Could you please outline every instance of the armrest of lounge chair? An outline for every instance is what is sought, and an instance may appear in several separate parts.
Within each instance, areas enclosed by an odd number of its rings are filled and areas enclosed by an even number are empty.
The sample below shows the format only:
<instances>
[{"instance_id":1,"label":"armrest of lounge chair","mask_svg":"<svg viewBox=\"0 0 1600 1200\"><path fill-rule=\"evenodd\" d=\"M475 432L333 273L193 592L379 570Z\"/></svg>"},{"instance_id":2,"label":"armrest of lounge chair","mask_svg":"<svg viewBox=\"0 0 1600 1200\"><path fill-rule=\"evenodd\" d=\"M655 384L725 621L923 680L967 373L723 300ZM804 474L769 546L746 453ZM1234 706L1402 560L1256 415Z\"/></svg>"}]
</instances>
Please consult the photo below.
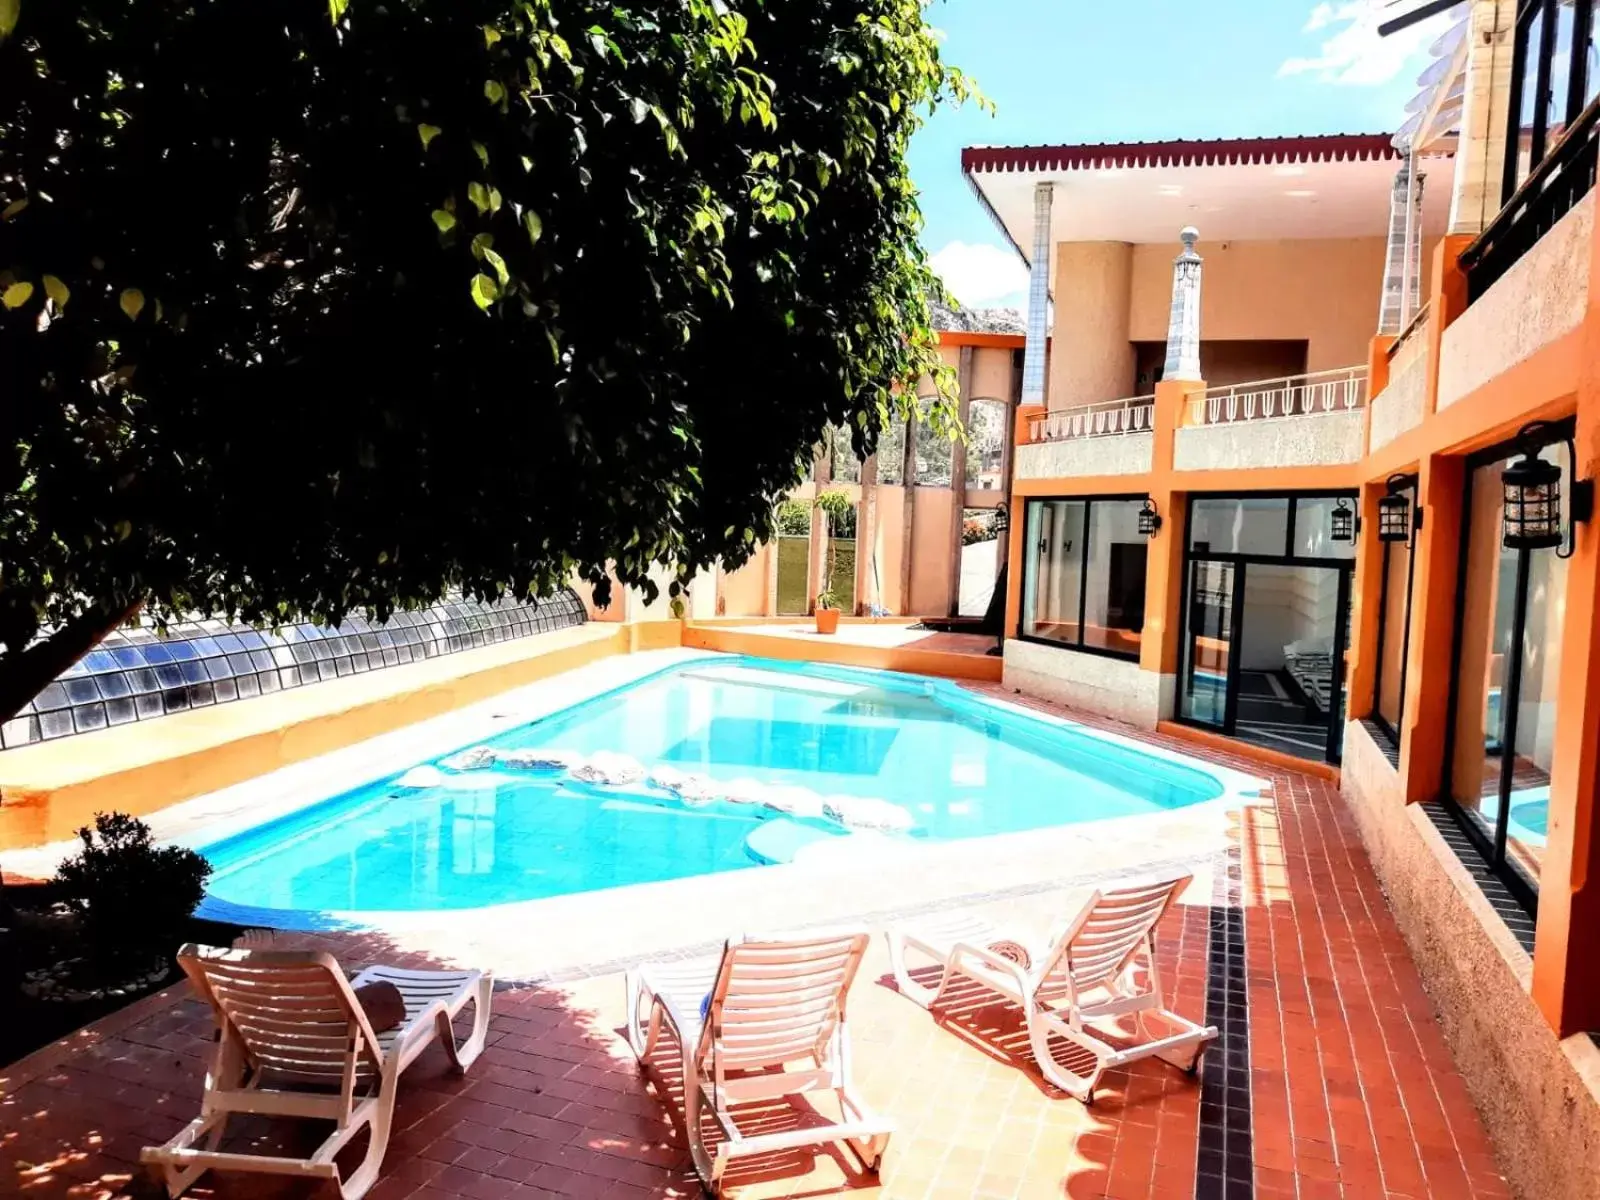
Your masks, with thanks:
<instances>
[{"instance_id":1,"label":"armrest of lounge chair","mask_svg":"<svg viewBox=\"0 0 1600 1200\"><path fill-rule=\"evenodd\" d=\"M951 947L947 961L947 969L960 971L963 959L974 959L1007 977L1015 984L1019 998L1025 999L1032 995L1033 985L1030 976L1017 962L994 953L987 948L959 941Z\"/></svg>"}]
</instances>

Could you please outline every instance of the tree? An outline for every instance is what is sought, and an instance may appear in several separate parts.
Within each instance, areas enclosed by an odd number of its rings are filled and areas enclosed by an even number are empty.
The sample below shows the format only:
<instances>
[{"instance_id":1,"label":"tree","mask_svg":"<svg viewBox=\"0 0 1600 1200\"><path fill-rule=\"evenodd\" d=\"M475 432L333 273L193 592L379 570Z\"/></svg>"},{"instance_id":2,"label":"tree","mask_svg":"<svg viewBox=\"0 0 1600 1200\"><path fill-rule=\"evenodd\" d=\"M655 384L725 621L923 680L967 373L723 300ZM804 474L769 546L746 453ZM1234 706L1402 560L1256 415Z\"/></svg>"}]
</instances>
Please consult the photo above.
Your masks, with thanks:
<instances>
[{"instance_id":1,"label":"tree","mask_svg":"<svg viewBox=\"0 0 1600 1200\"><path fill-rule=\"evenodd\" d=\"M654 596L648 566L670 562L681 580L718 558L735 567L750 555L829 424L847 425L863 456L919 377L936 369L926 296L939 290L917 242L920 219L905 160L909 138L935 104L967 94L964 77L942 64L917 0L177 0L0 0L0 602L0 715L14 712L40 685L133 611L219 613L257 622L389 614L458 588L479 599L544 594L578 574L607 596L605 568ZM952 432L948 402L933 421Z\"/></svg>"}]
</instances>

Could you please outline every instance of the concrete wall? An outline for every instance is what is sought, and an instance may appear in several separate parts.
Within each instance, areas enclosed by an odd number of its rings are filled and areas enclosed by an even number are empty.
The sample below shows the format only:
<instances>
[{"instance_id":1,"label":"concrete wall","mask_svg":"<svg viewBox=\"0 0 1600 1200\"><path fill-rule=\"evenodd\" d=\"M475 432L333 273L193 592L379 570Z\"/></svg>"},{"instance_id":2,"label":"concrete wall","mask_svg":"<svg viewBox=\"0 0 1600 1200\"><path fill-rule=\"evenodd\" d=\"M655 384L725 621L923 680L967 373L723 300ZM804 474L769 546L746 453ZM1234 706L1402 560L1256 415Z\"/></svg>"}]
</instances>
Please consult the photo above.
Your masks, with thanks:
<instances>
[{"instance_id":1,"label":"concrete wall","mask_svg":"<svg viewBox=\"0 0 1600 1200\"><path fill-rule=\"evenodd\" d=\"M1589 248L1593 239L1596 196L1591 192L1444 331L1441 344L1437 406L1446 408L1582 323L1588 300Z\"/></svg>"},{"instance_id":2,"label":"concrete wall","mask_svg":"<svg viewBox=\"0 0 1600 1200\"><path fill-rule=\"evenodd\" d=\"M1174 466L1179 471L1254 468L1319 466L1355 463L1363 456L1366 415L1359 409L1329 413L1179 428L1175 433Z\"/></svg>"},{"instance_id":3,"label":"concrete wall","mask_svg":"<svg viewBox=\"0 0 1600 1200\"><path fill-rule=\"evenodd\" d=\"M1169 711L1173 689L1173 678L1142 670L1135 662L1008 638L1004 645L1002 685L1028 694L1117 719L1150 730Z\"/></svg>"},{"instance_id":4,"label":"concrete wall","mask_svg":"<svg viewBox=\"0 0 1600 1200\"><path fill-rule=\"evenodd\" d=\"M1592 1200L1600 1191L1600 1053L1585 1033L1559 1040L1529 996L1531 960L1492 908L1469 873L1418 805L1405 805L1397 773L1358 722L1346 725L1341 787L1405 940L1424 980L1444 1036L1494 1144L1496 1159L1516 1195L1541 1200Z\"/></svg>"},{"instance_id":5,"label":"concrete wall","mask_svg":"<svg viewBox=\"0 0 1600 1200\"><path fill-rule=\"evenodd\" d=\"M969 399L993 399L1008 400L1015 394L1013 362L1013 351L1007 348L977 347L974 349L972 382Z\"/></svg>"},{"instance_id":6,"label":"concrete wall","mask_svg":"<svg viewBox=\"0 0 1600 1200\"><path fill-rule=\"evenodd\" d=\"M761 544L746 564L735 570L722 572L717 616L769 616L769 587L774 549L770 544Z\"/></svg>"},{"instance_id":7,"label":"concrete wall","mask_svg":"<svg viewBox=\"0 0 1600 1200\"><path fill-rule=\"evenodd\" d=\"M1406 431L1420 423L1424 415L1426 395L1428 331L1425 324L1411 335L1390 361L1388 383L1384 390L1370 400L1369 451L1376 450Z\"/></svg>"},{"instance_id":8,"label":"concrete wall","mask_svg":"<svg viewBox=\"0 0 1600 1200\"><path fill-rule=\"evenodd\" d=\"M1143 433L1026 444L1016 448L1015 475L1016 479L1059 478L1082 475L1142 474L1151 471L1154 434Z\"/></svg>"}]
</instances>

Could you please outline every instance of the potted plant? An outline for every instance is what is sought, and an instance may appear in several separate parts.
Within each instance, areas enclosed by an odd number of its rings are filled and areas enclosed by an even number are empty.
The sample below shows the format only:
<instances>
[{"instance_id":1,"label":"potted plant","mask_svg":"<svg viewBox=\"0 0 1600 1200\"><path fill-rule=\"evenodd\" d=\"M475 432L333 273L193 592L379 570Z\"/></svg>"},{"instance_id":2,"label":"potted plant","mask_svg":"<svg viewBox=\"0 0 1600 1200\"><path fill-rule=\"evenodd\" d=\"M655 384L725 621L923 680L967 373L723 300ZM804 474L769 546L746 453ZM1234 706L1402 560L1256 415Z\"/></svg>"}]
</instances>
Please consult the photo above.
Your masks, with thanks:
<instances>
[{"instance_id":1,"label":"potted plant","mask_svg":"<svg viewBox=\"0 0 1600 1200\"><path fill-rule=\"evenodd\" d=\"M835 555L834 537L855 517L854 506L848 493L839 490L821 492L814 501L815 508L823 514L825 535L827 539L827 558L825 576L822 588L816 598L814 616L817 634L829 635L836 633L841 613L837 594L834 589Z\"/></svg>"}]
</instances>

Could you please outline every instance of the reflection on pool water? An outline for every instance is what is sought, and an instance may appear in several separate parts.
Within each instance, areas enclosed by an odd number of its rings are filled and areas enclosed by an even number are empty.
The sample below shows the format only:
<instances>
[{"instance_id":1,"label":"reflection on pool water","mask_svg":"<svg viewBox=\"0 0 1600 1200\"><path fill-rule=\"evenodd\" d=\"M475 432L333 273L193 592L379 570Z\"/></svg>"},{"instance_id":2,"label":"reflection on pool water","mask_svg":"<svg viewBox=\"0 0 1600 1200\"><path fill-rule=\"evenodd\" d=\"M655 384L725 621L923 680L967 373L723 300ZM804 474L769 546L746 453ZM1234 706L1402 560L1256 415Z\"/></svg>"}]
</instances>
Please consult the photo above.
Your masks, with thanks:
<instances>
[{"instance_id":1,"label":"reflection on pool water","mask_svg":"<svg viewBox=\"0 0 1600 1200\"><path fill-rule=\"evenodd\" d=\"M1218 797L1225 789L1214 775L1083 731L1002 708L946 682L888 673L738 658L686 663L485 741L498 751L535 747L630 755L648 768L667 767L716 780L799 786L820 795L881 798L905 808L915 826L898 840L960 839L1170 809ZM894 850L827 820L785 817L761 807L721 800L695 807L643 781L615 789L502 766L456 772L443 766L436 786L401 787L402 772L203 848L215 867L208 904L213 913L234 905L318 913L461 909L751 867L808 853L802 848Z\"/></svg>"}]
</instances>

